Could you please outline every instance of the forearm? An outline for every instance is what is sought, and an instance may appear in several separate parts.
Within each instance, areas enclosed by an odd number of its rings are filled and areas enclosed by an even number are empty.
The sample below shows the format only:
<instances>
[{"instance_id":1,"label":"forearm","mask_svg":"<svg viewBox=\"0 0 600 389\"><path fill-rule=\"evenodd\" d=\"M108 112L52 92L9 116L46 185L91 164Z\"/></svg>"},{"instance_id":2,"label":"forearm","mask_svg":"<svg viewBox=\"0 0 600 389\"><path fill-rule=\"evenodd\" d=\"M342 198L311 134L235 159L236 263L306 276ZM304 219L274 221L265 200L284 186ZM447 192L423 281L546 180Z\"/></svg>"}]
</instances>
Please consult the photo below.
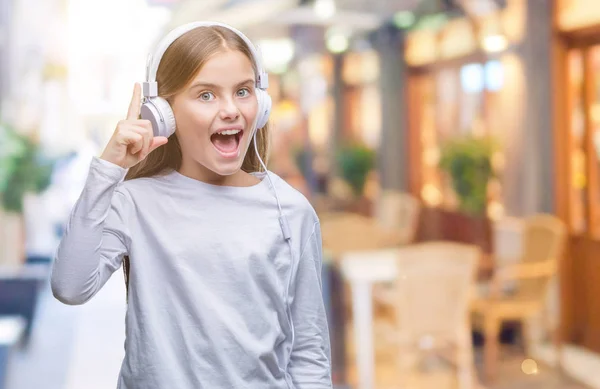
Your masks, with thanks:
<instances>
[{"instance_id":1,"label":"forearm","mask_svg":"<svg viewBox=\"0 0 600 389\"><path fill-rule=\"evenodd\" d=\"M115 190L122 178L125 170L110 166L98 160L93 159L87 181L81 194L71 213L63 236L58 248L53 266L51 280L52 291L57 299L67 304L81 304L89 300L101 287L106 280L118 266L124 245L122 234L117 228L111 227L107 220L111 212L118 214L119 210L114 205Z\"/></svg>"},{"instance_id":2,"label":"forearm","mask_svg":"<svg viewBox=\"0 0 600 389\"><path fill-rule=\"evenodd\" d=\"M300 389L332 389L330 343L327 319L322 293L321 270L322 263L320 230L317 222L313 235L305 248L299 262L295 285L295 294L292 313L294 328L294 344L290 360L289 372L296 387Z\"/></svg>"}]
</instances>

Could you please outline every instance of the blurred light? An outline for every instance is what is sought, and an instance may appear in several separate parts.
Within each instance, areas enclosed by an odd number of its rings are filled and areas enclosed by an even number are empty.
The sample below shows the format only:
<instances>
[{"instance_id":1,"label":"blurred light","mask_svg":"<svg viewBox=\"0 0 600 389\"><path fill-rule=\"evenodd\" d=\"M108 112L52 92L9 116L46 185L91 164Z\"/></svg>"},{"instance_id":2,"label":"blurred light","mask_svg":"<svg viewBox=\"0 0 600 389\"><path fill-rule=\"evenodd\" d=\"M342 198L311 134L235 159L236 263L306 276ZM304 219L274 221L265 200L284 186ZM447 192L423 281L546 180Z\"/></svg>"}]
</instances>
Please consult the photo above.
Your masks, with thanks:
<instances>
[{"instance_id":1,"label":"blurred light","mask_svg":"<svg viewBox=\"0 0 600 389\"><path fill-rule=\"evenodd\" d=\"M467 93L479 93L483 90L484 84L484 74L483 65L476 63L471 63L473 64L468 64L461 67L460 72L461 86L463 90Z\"/></svg>"},{"instance_id":2,"label":"blurred light","mask_svg":"<svg viewBox=\"0 0 600 389\"><path fill-rule=\"evenodd\" d=\"M298 123L300 119L300 113L298 105L295 101L286 99L284 99L275 105L272 112L270 117L277 126L277 130L286 132L292 130Z\"/></svg>"},{"instance_id":3,"label":"blurred light","mask_svg":"<svg viewBox=\"0 0 600 389\"><path fill-rule=\"evenodd\" d=\"M332 17L336 12L336 8L334 0L316 0L314 4L314 11L318 18L323 19L328 19Z\"/></svg>"},{"instance_id":4,"label":"blurred light","mask_svg":"<svg viewBox=\"0 0 600 389\"><path fill-rule=\"evenodd\" d=\"M492 91L496 91L501 90L504 84L504 71L503 66L501 62L497 60L493 60L486 63L484 72L485 74L485 85L487 90Z\"/></svg>"},{"instance_id":5,"label":"blurred light","mask_svg":"<svg viewBox=\"0 0 600 389\"><path fill-rule=\"evenodd\" d=\"M503 206L503 205L496 201L492 201L488 206L487 214L490 219L495 220L499 220L505 216L505 210Z\"/></svg>"},{"instance_id":6,"label":"blurred light","mask_svg":"<svg viewBox=\"0 0 600 389\"><path fill-rule=\"evenodd\" d=\"M584 150L578 149L574 151L572 158L572 164L574 168L572 186L573 184L573 188L581 190L585 189L587 185L587 178L585 172L586 156Z\"/></svg>"},{"instance_id":7,"label":"blurred light","mask_svg":"<svg viewBox=\"0 0 600 389\"><path fill-rule=\"evenodd\" d=\"M408 28L414 24L415 20L415 16L413 12L407 11L403 11L401 12L397 12L393 17L393 22L395 26L401 29L405 29Z\"/></svg>"},{"instance_id":8,"label":"blurred light","mask_svg":"<svg viewBox=\"0 0 600 389\"><path fill-rule=\"evenodd\" d=\"M423 154L423 162L428 166L438 166L441 155L439 148L435 147L429 147Z\"/></svg>"},{"instance_id":9,"label":"blurred light","mask_svg":"<svg viewBox=\"0 0 600 389\"><path fill-rule=\"evenodd\" d=\"M440 190L432 184L426 184L421 191L421 196L424 202L428 205L433 206L439 206L442 202L442 194Z\"/></svg>"},{"instance_id":10,"label":"blurred light","mask_svg":"<svg viewBox=\"0 0 600 389\"><path fill-rule=\"evenodd\" d=\"M326 33L326 45L328 50L333 53L341 53L345 51L349 48L349 39L347 34L342 31L331 30Z\"/></svg>"},{"instance_id":11,"label":"blurred light","mask_svg":"<svg viewBox=\"0 0 600 389\"><path fill-rule=\"evenodd\" d=\"M333 53L341 53L347 50L349 45L349 43L348 38L342 35L334 35L330 37L329 37L327 41L327 48Z\"/></svg>"},{"instance_id":12,"label":"blurred light","mask_svg":"<svg viewBox=\"0 0 600 389\"><path fill-rule=\"evenodd\" d=\"M293 58L295 49L293 40L286 38L281 39L273 39L269 40L267 39L257 42L257 46L258 46L262 56L264 66L268 72L276 74L281 74L286 71L289 63Z\"/></svg>"},{"instance_id":13,"label":"blurred light","mask_svg":"<svg viewBox=\"0 0 600 389\"><path fill-rule=\"evenodd\" d=\"M596 130L593 135L593 142L594 146L598 159L600 159L600 131Z\"/></svg>"},{"instance_id":14,"label":"blurred light","mask_svg":"<svg viewBox=\"0 0 600 389\"><path fill-rule=\"evenodd\" d=\"M0 321L0 341L3 344L7 344L12 343L17 341L21 335L24 327L25 327L25 323L23 317L15 317L7 316Z\"/></svg>"},{"instance_id":15,"label":"blurred light","mask_svg":"<svg viewBox=\"0 0 600 389\"><path fill-rule=\"evenodd\" d=\"M499 151L497 151L492 154L491 161L491 163L495 171L501 171L504 169L505 165L505 158L503 153Z\"/></svg>"},{"instance_id":16,"label":"blurred light","mask_svg":"<svg viewBox=\"0 0 600 389\"><path fill-rule=\"evenodd\" d=\"M507 38L503 35L499 34L494 34L496 35L492 35L486 36L483 40L483 49L487 52L491 53L495 53L500 52L504 50L508 47L508 42Z\"/></svg>"},{"instance_id":17,"label":"blurred light","mask_svg":"<svg viewBox=\"0 0 600 389\"><path fill-rule=\"evenodd\" d=\"M522 362L521 368L523 372L524 373L528 375L533 375L538 373L538 368L537 364L534 360L530 359L527 359Z\"/></svg>"},{"instance_id":18,"label":"blurred light","mask_svg":"<svg viewBox=\"0 0 600 389\"><path fill-rule=\"evenodd\" d=\"M590 107L590 117L591 121L595 123L600 122L600 104L596 102Z\"/></svg>"}]
</instances>

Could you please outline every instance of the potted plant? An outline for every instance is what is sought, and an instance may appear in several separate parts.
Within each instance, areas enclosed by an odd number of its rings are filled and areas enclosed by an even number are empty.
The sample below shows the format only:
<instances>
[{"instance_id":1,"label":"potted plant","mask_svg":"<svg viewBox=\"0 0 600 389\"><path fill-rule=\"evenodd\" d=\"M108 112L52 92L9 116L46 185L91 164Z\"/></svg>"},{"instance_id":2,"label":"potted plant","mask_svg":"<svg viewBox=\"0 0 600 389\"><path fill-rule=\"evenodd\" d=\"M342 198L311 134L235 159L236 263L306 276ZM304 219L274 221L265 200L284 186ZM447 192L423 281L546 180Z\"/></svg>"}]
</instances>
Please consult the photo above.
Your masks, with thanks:
<instances>
[{"instance_id":1,"label":"potted plant","mask_svg":"<svg viewBox=\"0 0 600 389\"><path fill-rule=\"evenodd\" d=\"M0 196L2 212L2 230L0 235L2 250L0 258L0 264L19 265L25 258L25 238L23 217L24 199L30 193L39 193L43 191L49 186L54 162L44 158L37 143L28 137L17 132L13 129L5 125L0 125L0 176Z\"/></svg>"},{"instance_id":2,"label":"potted plant","mask_svg":"<svg viewBox=\"0 0 600 389\"><path fill-rule=\"evenodd\" d=\"M365 185L369 174L375 166L375 152L370 148L362 144L358 143L344 146L337 152L337 161L340 176L348 185L351 189L354 196L354 204L351 209L363 214L368 214L370 211L370 205L364 194Z\"/></svg>"},{"instance_id":3,"label":"potted plant","mask_svg":"<svg viewBox=\"0 0 600 389\"><path fill-rule=\"evenodd\" d=\"M492 166L492 157L496 149L495 141L489 137L477 137L471 135L453 139L442 146L439 167L449 175L452 187L456 194L459 202L459 211L471 215L481 216L485 215L487 207L487 193L488 183L496 175Z\"/></svg>"}]
</instances>

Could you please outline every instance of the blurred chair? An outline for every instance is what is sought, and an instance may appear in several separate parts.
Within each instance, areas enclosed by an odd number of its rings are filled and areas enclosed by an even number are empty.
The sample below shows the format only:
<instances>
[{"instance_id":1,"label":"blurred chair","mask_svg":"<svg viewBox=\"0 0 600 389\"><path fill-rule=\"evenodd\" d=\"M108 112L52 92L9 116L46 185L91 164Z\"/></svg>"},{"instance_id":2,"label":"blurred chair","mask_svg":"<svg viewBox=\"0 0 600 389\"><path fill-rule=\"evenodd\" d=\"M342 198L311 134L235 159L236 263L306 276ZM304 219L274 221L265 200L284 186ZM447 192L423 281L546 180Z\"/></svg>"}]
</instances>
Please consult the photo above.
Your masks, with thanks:
<instances>
[{"instance_id":1,"label":"blurred chair","mask_svg":"<svg viewBox=\"0 0 600 389\"><path fill-rule=\"evenodd\" d=\"M500 219L493 221L492 228L492 244L493 250L489 259L490 265L490 269L493 273L494 268L501 268L518 262L522 256L523 252L523 243L524 219L513 217L504 217ZM488 296L490 286L489 277L485 277L485 280L478 283L478 295L483 296ZM502 287L504 292L509 292L515 289L516 281L507 281Z\"/></svg>"},{"instance_id":2,"label":"blurred chair","mask_svg":"<svg viewBox=\"0 0 600 389\"><path fill-rule=\"evenodd\" d=\"M565 246L567 235L566 227L560 219L551 215L535 215L524 219L523 225L522 256L515 263L500 263L495 271L486 295L480 295L474 302L472 308L474 324L481 329L485 338L484 351L484 361L485 375L488 380L493 380L497 371L499 352L498 336L503 322L510 320L520 322L522 326L525 345L527 354L532 339L529 324L530 320L545 313L547 297L550 285L557 273L559 261ZM553 338L559 351L561 349L555 333ZM512 288L506 288L507 283L512 283ZM559 329L553 328L554 333ZM549 320L546 314L545 320Z\"/></svg>"},{"instance_id":3,"label":"blurred chair","mask_svg":"<svg viewBox=\"0 0 600 389\"><path fill-rule=\"evenodd\" d=\"M383 227L376 219L353 213L347 212L328 212L319 215L321 226L323 251L325 257L330 259L334 264L341 258L344 253L355 252L371 252L375 250L388 249L399 247L401 245L403 237L398 230ZM346 301L345 308L349 311L351 301ZM381 288L376 288L376 294L381 294L377 291Z\"/></svg>"},{"instance_id":4,"label":"blurred chair","mask_svg":"<svg viewBox=\"0 0 600 389\"><path fill-rule=\"evenodd\" d=\"M328 209L335 210L339 210L347 208L351 204L355 198L355 196L351 187L345 180L337 176L333 176L330 180L327 186L327 193Z\"/></svg>"},{"instance_id":5,"label":"blurred chair","mask_svg":"<svg viewBox=\"0 0 600 389\"><path fill-rule=\"evenodd\" d=\"M345 253L352 252L360 252L395 248L400 246L403 241L402 233L396 229L386 228L379 223L376 219L353 213L347 212L332 212L319 215L321 223L322 239L323 250L326 257L331 258L334 263ZM387 293L386 291L390 286L386 284L382 284L374 286L374 293L377 306L376 311L386 310L387 307L382 306L377 300L378 295ZM346 305L346 309L351 309L349 300Z\"/></svg>"},{"instance_id":6,"label":"blurred chair","mask_svg":"<svg viewBox=\"0 0 600 389\"><path fill-rule=\"evenodd\" d=\"M394 190L384 190L380 192L374 208L374 216L377 223L383 229L396 233L398 237L398 244L405 245L414 242L418 227L421 205L419 200L411 194ZM393 307L388 304L389 298L385 297L390 294L392 285L380 283L373 286L373 293L375 308L378 316L384 316L393 315Z\"/></svg>"},{"instance_id":7,"label":"blurred chair","mask_svg":"<svg viewBox=\"0 0 600 389\"><path fill-rule=\"evenodd\" d=\"M383 228L375 219L354 213L346 212L328 212L319 214L324 252L335 258L346 252L354 251L373 250L396 247L400 245L402 238L401 234L397 230Z\"/></svg>"},{"instance_id":8,"label":"blurred chair","mask_svg":"<svg viewBox=\"0 0 600 389\"><path fill-rule=\"evenodd\" d=\"M421 206L419 200L410 194L392 190L383 190L375 205L374 214L377 221L383 228L394 230L400 234L401 244L407 244L414 241L416 234L418 225Z\"/></svg>"},{"instance_id":9,"label":"blurred chair","mask_svg":"<svg viewBox=\"0 0 600 389\"><path fill-rule=\"evenodd\" d=\"M476 388L476 377L474 373L474 362L469 310L474 295L476 270L481 254L480 249L473 245L449 242L427 242L399 248L397 277L394 286L393 300L389 302L394 305L396 314L393 330L384 337L397 344L399 368L402 381L407 385L415 370L423 360L419 357L424 353L451 351L450 360L457 366L458 388Z\"/></svg>"},{"instance_id":10,"label":"blurred chair","mask_svg":"<svg viewBox=\"0 0 600 389\"><path fill-rule=\"evenodd\" d=\"M334 365L332 369L336 376L345 376L345 357L346 353L345 336L345 321L351 312L352 299L345 297L351 295L350 286L342 278L340 266L344 254L351 252L366 252L396 247L400 245L401 238L396 231L384 229L372 218L350 212L320 212L319 216L321 227L324 262L324 266L327 270L327 276L331 281L325 297L330 321L332 349ZM373 258L367 255L366 263Z\"/></svg>"},{"instance_id":11,"label":"blurred chair","mask_svg":"<svg viewBox=\"0 0 600 389\"><path fill-rule=\"evenodd\" d=\"M523 243L524 221L523 219L514 217L505 217L493 222L492 231L494 261L497 266L502 265L511 264L517 261L522 257Z\"/></svg>"}]
</instances>

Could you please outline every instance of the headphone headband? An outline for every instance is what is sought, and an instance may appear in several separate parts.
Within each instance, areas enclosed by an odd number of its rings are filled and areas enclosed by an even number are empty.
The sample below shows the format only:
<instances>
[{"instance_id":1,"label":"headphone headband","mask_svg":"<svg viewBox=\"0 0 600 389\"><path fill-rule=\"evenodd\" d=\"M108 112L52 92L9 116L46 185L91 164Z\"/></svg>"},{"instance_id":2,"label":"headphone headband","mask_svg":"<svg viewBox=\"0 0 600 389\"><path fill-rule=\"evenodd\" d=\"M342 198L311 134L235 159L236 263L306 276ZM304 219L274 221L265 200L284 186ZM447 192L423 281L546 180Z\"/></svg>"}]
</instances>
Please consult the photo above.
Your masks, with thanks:
<instances>
[{"instance_id":1,"label":"headphone headband","mask_svg":"<svg viewBox=\"0 0 600 389\"><path fill-rule=\"evenodd\" d=\"M154 97L158 96L158 88L156 80L156 74L163 55L170 45L178 38L184 34L198 27L203 27L218 26L226 28L237 34L247 45L252 55L255 64L257 68L256 81L256 87L265 91L268 87L268 74L263 68L260 56L257 49L247 37L240 31L228 25L218 22L193 22L178 27L169 32L159 43L154 53L148 57L146 72L146 82L143 83L143 91L144 97Z\"/></svg>"}]
</instances>

